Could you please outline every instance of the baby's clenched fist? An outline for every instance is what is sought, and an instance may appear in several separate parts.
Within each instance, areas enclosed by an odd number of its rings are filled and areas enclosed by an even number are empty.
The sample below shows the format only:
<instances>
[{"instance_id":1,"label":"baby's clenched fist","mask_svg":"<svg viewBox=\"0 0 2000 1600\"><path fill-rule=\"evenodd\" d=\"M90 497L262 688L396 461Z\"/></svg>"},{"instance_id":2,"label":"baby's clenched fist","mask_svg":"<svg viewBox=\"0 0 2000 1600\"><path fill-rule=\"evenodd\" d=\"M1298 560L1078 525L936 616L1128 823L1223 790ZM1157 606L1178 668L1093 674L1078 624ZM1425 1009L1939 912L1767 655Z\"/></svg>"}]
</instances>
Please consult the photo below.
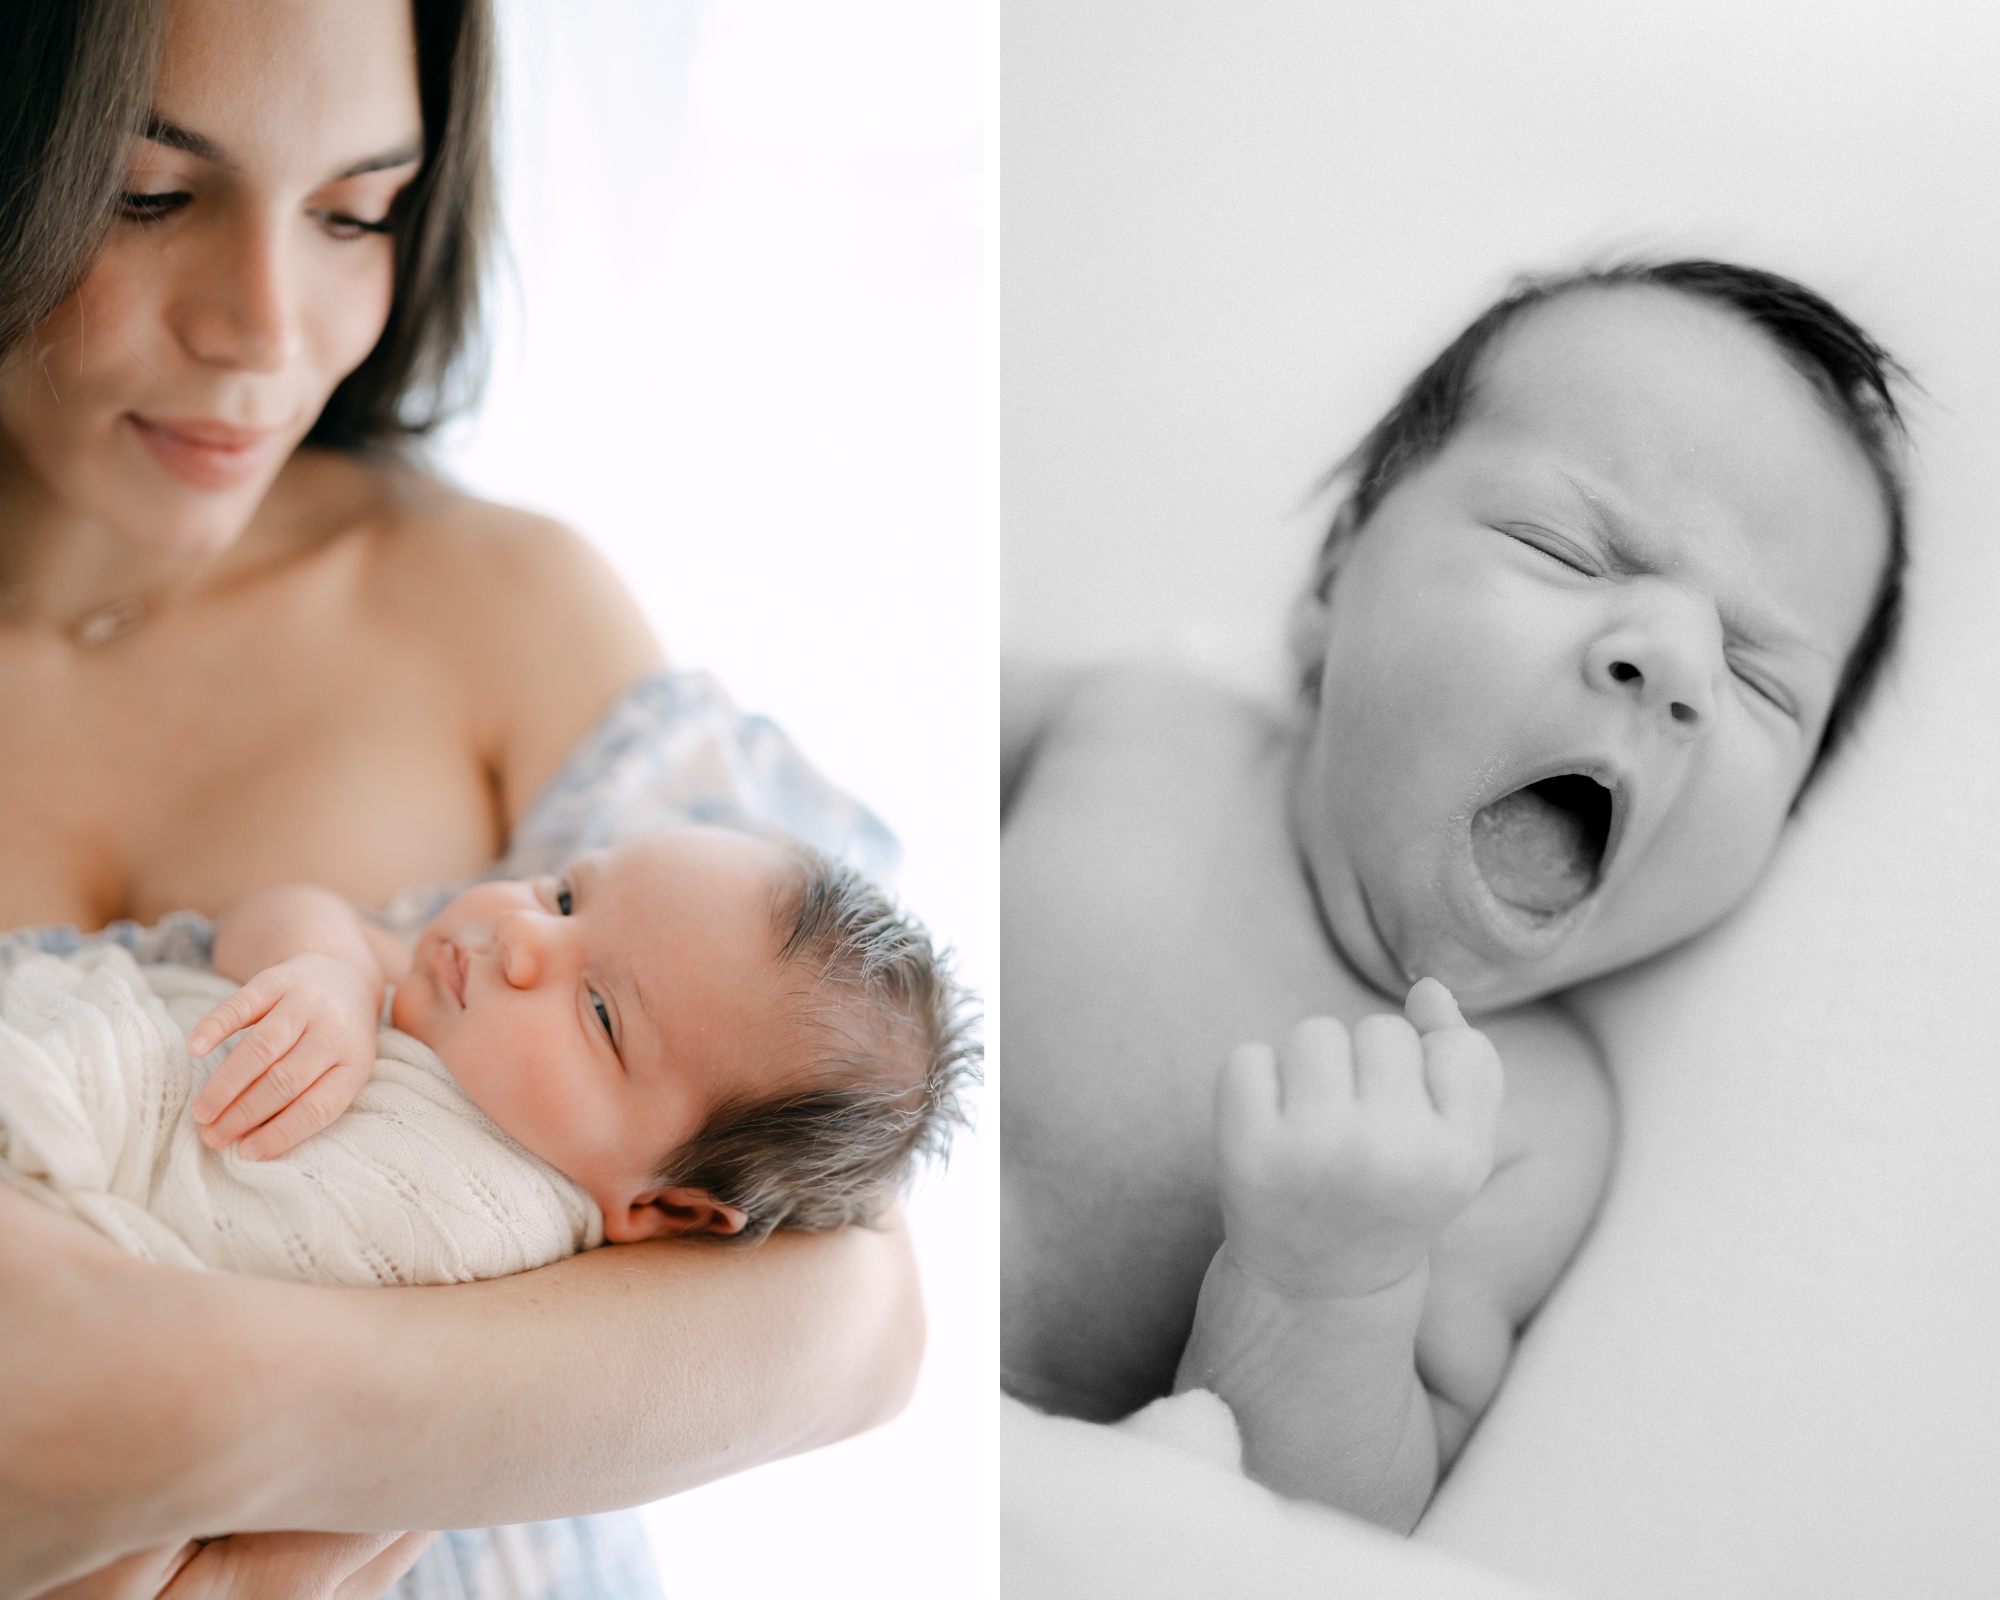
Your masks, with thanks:
<instances>
[{"instance_id":1,"label":"baby's clenched fist","mask_svg":"<svg viewBox=\"0 0 2000 1600\"><path fill-rule=\"evenodd\" d=\"M1435 1238L1477 1194L1491 1171L1503 1078L1499 1058L1487 1037L1465 1023L1447 989L1432 978L1412 987L1402 1016L1367 1016L1352 1032L1330 1017L1302 1021L1278 1051L1254 1042L1234 1050L1218 1084L1217 1133L1221 1199L1229 1254L1238 1268L1282 1294L1297 1297L1358 1297L1388 1287L1422 1265Z\"/></svg>"}]
</instances>

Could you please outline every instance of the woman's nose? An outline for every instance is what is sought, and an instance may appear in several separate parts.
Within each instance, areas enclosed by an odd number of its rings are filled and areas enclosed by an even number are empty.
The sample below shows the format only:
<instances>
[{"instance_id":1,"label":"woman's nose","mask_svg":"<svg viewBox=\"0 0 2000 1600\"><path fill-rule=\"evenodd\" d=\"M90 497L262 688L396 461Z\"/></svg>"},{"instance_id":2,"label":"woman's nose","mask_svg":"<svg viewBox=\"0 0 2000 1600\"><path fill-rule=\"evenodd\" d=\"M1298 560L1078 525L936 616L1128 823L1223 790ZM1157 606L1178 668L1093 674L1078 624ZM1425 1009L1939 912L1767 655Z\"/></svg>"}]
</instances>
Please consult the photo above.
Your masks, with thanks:
<instances>
[{"instance_id":1,"label":"woman's nose","mask_svg":"<svg viewBox=\"0 0 2000 1600\"><path fill-rule=\"evenodd\" d=\"M1647 596L1645 606L1627 614L1590 644L1585 657L1585 677L1594 689L1624 698L1677 737L1692 737L1704 733L1714 717L1716 675L1723 670L1720 625L1711 608L1689 594L1663 592Z\"/></svg>"},{"instance_id":2,"label":"woman's nose","mask_svg":"<svg viewBox=\"0 0 2000 1600\"><path fill-rule=\"evenodd\" d=\"M176 319L179 339L192 356L204 365L266 373L280 372L297 355L302 339L298 285L283 226L277 219L245 214L204 241L209 247L192 263Z\"/></svg>"}]
</instances>

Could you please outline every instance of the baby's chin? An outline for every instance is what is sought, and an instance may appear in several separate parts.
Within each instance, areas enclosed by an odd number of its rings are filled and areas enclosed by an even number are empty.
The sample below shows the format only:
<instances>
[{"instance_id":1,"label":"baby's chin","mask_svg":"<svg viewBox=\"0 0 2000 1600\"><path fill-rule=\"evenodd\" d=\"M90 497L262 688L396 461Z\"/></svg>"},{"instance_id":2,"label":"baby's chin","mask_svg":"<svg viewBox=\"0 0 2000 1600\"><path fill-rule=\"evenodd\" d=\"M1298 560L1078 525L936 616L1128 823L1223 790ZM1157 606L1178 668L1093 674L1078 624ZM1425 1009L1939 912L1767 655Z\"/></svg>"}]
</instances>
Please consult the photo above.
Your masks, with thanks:
<instances>
[{"instance_id":1,"label":"baby's chin","mask_svg":"<svg viewBox=\"0 0 2000 1600\"><path fill-rule=\"evenodd\" d=\"M428 1034L428 1024L421 1007L417 981L414 974L395 985L389 1012L391 1025L435 1050L435 1044Z\"/></svg>"}]
</instances>

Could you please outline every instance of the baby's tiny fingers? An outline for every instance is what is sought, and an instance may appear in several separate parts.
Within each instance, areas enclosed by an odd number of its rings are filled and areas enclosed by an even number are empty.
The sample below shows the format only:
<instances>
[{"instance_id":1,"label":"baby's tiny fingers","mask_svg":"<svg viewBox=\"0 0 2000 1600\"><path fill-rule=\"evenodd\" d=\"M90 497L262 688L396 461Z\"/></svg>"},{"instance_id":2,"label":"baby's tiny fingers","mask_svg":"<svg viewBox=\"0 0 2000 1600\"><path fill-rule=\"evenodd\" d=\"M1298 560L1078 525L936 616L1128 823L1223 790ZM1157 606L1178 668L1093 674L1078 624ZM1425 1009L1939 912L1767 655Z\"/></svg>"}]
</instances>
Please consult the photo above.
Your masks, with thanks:
<instances>
[{"instance_id":1,"label":"baby's tiny fingers","mask_svg":"<svg viewBox=\"0 0 2000 1600\"><path fill-rule=\"evenodd\" d=\"M1464 1017L1449 989L1436 978L1428 977L1419 980L1406 995L1404 1013L1409 1022L1421 1033L1467 1026Z\"/></svg>"},{"instance_id":2,"label":"baby's tiny fingers","mask_svg":"<svg viewBox=\"0 0 2000 1600\"><path fill-rule=\"evenodd\" d=\"M230 1035L249 1025L268 1012L283 990L265 985L254 979L213 1007L187 1035L187 1045L192 1055L205 1056Z\"/></svg>"},{"instance_id":3,"label":"baby's tiny fingers","mask_svg":"<svg viewBox=\"0 0 2000 1600\"><path fill-rule=\"evenodd\" d=\"M1432 1099L1445 1122L1460 1133L1483 1141L1491 1139L1504 1093L1504 1075L1499 1055L1485 1034L1467 1027L1431 1033L1424 1038L1425 1074Z\"/></svg>"},{"instance_id":4,"label":"baby's tiny fingers","mask_svg":"<svg viewBox=\"0 0 2000 1600\"><path fill-rule=\"evenodd\" d=\"M237 1148L246 1160L263 1161L282 1155L329 1125L345 1108L353 1096L343 1096L330 1071L321 1077L280 1112L243 1140Z\"/></svg>"},{"instance_id":5,"label":"baby's tiny fingers","mask_svg":"<svg viewBox=\"0 0 2000 1600\"><path fill-rule=\"evenodd\" d=\"M293 1049L303 1034L303 1028L274 1015L247 1033L190 1104L190 1112L197 1122L212 1123L277 1061Z\"/></svg>"},{"instance_id":6,"label":"baby's tiny fingers","mask_svg":"<svg viewBox=\"0 0 2000 1600\"><path fill-rule=\"evenodd\" d=\"M246 1135L305 1094L339 1063L331 1050L307 1038L262 1074L203 1132L204 1141L215 1147Z\"/></svg>"},{"instance_id":7,"label":"baby's tiny fingers","mask_svg":"<svg viewBox=\"0 0 2000 1600\"><path fill-rule=\"evenodd\" d=\"M1355 1071L1356 1095L1366 1104L1381 1109L1427 1110L1424 1086L1424 1047L1415 1029L1402 1017L1387 1013L1376 1013L1362 1019L1355 1029Z\"/></svg>"},{"instance_id":8,"label":"baby's tiny fingers","mask_svg":"<svg viewBox=\"0 0 2000 1600\"><path fill-rule=\"evenodd\" d=\"M1335 1018L1322 1016L1306 1018L1295 1026L1277 1057L1277 1074L1282 1110L1288 1114L1327 1114L1351 1102L1355 1087L1353 1043L1345 1026Z\"/></svg>"}]
</instances>

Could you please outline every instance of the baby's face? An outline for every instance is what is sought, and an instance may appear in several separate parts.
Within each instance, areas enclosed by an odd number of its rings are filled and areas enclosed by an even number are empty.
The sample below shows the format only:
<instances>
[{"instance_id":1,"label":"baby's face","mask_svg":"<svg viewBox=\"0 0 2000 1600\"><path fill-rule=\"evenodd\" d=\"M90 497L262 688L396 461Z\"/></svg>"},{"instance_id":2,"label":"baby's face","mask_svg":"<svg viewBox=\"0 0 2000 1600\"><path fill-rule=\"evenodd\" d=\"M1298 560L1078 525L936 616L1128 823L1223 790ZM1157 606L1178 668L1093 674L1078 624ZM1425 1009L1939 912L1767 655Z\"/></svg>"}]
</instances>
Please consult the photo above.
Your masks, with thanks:
<instances>
[{"instance_id":1,"label":"baby's face","mask_svg":"<svg viewBox=\"0 0 2000 1600\"><path fill-rule=\"evenodd\" d=\"M1844 664L1869 610L1888 549L1884 497L1860 448L1764 335L1723 309L1659 288L1575 292L1525 314L1486 357L1469 414L1442 452L1395 487L1346 550L1324 601L1304 601L1294 638L1324 656L1320 708L1292 788L1295 829L1336 943L1366 978L1392 995L1420 975L1441 978L1469 1009L1516 1003L1641 959L1711 924L1741 899L1766 865L1817 746Z\"/></svg>"},{"instance_id":2,"label":"baby's face","mask_svg":"<svg viewBox=\"0 0 2000 1600\"><path fill-rule=\"evenodd\" d=\"M774 913L794 869L785 852L763 841L721 830L686 827L578 860L563 877L482 884L455 898L423 932L392 1006L395 1025L433 1047L474 1102L515 1140L589 1190L605 1213L607 1237L621 1242L701 1224L693 1197L660 1190L650 1179L663 1155L699 1128L723 1099L776 1092L787 1075L787 996Z\"/></svg>"}]
</instances>

